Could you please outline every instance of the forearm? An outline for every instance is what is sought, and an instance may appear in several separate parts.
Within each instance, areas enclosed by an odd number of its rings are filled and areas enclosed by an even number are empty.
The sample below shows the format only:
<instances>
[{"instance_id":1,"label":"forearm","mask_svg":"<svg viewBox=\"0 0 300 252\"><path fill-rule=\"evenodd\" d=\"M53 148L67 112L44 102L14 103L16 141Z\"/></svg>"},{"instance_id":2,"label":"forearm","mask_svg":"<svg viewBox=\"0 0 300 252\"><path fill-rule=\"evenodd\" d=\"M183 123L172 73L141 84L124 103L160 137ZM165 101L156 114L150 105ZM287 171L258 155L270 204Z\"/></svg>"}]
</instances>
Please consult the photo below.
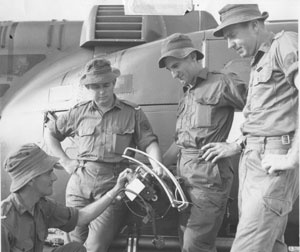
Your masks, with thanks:
<instances>
[{"instance_id":1,"label":"forearm","mask_svg":"<svg viewBox=\"0 0 300 252\"><path fill-rule=\"evenodd\" d=\"M80 226L85 225L89 223L96 218L105 211L105 210L111 203L118 193L117 187L116 186L108 192L106 194L96 201L79 210L78 219L77 225Z\"/></svg>"},{"instance_id":2,"label":"forearm","mask_svg":"<svg viewBox=\"0 0 300 252\"><path fill-rule=\"evenodd\" d=\"M291 166L295 168L299 168L299 130L297 127L297 129L294 136L291 148L288 153L288 158L291 163Z\"/></svg>"},{"instance_id":3,"label":"forearm","mask_svg":"<svg viewBox=\"0 0 300 252\"><path fill-rule=\"evenodd\" d=\"M146 149L146 153L155 159L160 162L162 162L162 157L160 149L157 142L152 142ZM152 166L154 166L157 164L150 158L149 157L149 162L150 162Z\"/></svg>"},{"instance_id":4,"label":"forearm","mask_svg":"<svg viewBox=\"0 0 300 252\"><path fill-rule=\"evenodd\" d=\"M176 163L178 154L179 152L179 148L174 141L172 144L166 152L164 153L163 158L164 165L168 167L169 166L175 163Z\"/></svg>"}]
</instances>

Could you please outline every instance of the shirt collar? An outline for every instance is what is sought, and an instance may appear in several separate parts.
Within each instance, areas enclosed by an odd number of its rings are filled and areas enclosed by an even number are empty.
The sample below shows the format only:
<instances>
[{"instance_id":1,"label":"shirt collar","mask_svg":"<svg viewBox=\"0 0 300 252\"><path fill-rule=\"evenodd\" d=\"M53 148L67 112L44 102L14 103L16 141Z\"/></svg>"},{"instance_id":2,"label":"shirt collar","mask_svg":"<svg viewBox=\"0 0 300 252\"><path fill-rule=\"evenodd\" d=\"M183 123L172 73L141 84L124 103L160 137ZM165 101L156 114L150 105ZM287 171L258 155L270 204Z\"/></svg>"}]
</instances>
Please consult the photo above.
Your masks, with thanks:
<instances>
[{"instance_id":1,"label":"shirt collar","mask_svg":"<svg viewBox=\"0 0 300 252\"><path fill-rule=\"evenodd\" d=\"M208 69L207 68L203 68L198 75L195 82L192 84L188 84L183 87L183 91L185 92L189 89L191 89L195 87L196 85L202 81L207 79L208 71Z\"/></svg>"},{"instance_id":2,"label":"shirt collar","mask_svg":"<svg viewBox=\"0 0 300 252\"><path fill-rule=\"evenodd\" d=\"M29 214L30 212L30 210L26 208L26 207L23 200L19 194L17 193L13 193L11 194L12 200L12 201L16 209L21 215L25 213L27 211Z\"/></svg>"},{"instance_id":3,"label":"shirt collar","mask_svg":"<svg viewBox=\"0 0 300 252\"><path fill-rule=\"evenodd\" d=\"M251 66L253 66L257 64L260 59L261 59L263 55L269 51L272 43L274 39L275 35L273 32L270 32L269 36L267 37L266 41L261 44L258 50L251 61Z\"/></svg>"},{"instance_id":4,"label":"shirt collar","mask_svg":"<svg viewBox=\"0 0 300 252\"><path fill-rule=\"evenodd\" d=\"M114 102L112 107L111 108L111 109L115 107L119 108L120 110L122 106L122 105L120 101L114 93ZM94 110L98 110L98 107L94 100L92 100L90 104L90 109Z\"/></svg>"}]
</instances>

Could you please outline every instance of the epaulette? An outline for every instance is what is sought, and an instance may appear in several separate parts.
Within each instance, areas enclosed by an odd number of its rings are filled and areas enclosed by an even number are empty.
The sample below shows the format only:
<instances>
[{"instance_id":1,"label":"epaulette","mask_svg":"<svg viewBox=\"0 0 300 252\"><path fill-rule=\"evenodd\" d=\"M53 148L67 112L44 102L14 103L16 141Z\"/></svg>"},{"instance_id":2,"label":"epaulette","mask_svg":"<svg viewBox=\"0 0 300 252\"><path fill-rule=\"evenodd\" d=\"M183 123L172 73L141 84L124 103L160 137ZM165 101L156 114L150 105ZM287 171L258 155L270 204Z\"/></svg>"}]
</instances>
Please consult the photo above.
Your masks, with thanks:
<instances>
[{"instance_id":1,"label":"epaulette","mask_svg":"<svg viewBox=\"0 0 300 252\"><path fill-rule=\"evenodd\" d=\"M284 33L284 31L283 31L276 33L274 37L274 39L277 39L281 37Z\"/></svg>"},{"instance_id":2,"label":"epaulette","mask_svg":"<svg viewBox=\"0 0 300 252\"><path fill-rule=\"evenodd\" d=\"M215 74L225 74L221 71L213 70L214 71L210 71L210 73Z\"/></svg>"},{"instance_id":3,"label":"epaulette","mask_svg":"<svg viewBox=\"0 0 300 252\"><path fill-rule=\"evenodd\" d=\"M87 104L91 102L91 100L87 100L89 101L84 101L80 102L73 106L73 108L76 108Z\"/></svg>"},{"instance_id":4,"label":"epaulette","mask_svg":"<svg viewBox=\"0 0 300 252\"><path fill-rule=\"evenodd\" d=\"M10 201L5 201L5 200L1 202L1 219L6 218L7 213L9 212L13 205Z\"/></svg>"},{"instance_id":5,"label":"epaulette","mask_svg":"<svg viewBox=\"0 0 300 252\"><path fill-rule=\"evenodd\" d=\"M140 110L141 108L139 105L132 102L130 102L126 100L120 100L121 102L125 104L130 106L131 107L132 107L136 110Z\"/></svg>"}]
</instances>

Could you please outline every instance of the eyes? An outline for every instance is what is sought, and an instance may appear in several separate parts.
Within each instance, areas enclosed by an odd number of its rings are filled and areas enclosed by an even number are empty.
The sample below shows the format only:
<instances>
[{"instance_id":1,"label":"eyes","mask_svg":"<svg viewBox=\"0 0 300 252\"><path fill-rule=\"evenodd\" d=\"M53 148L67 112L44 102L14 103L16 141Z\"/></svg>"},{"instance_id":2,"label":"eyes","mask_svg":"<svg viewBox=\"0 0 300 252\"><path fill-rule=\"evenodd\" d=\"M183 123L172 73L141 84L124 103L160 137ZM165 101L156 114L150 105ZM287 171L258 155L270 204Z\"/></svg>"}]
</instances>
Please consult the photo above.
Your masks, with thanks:
<instances>
[{"instance_id":1,"label":"eyes","mask_svg":"<svg viewBox=\"0 0 300 252\"><path fill-rule=\"evenodd\" d=\"M226 40L231 39L237 38L236 37L236 33L234 32L227 32L229 33L224 33L224 37Z\"/></svg>"},{"instance_id":2,"label":"eyes","mask_svg":"<svg viewBox=\"0 0 300 252\"><path fill-rule=\"evenodd\" d=\"M109 82L108 83L94 84L92 84L88 85L88 88L92 90L94 90L105 89L110 87L114 84Z\"/></svg>"},{"instance_id":3,"label":"eyes","mask_svg":"<svg viewBox=\"0 0 300 252\"><path fill-rule=\"evenodd\" d=\"M179 63L175 63L173 64L172 64L166 68L170 71L175 70L179 68L180 64Z\"/></svg>"}]
</instances>

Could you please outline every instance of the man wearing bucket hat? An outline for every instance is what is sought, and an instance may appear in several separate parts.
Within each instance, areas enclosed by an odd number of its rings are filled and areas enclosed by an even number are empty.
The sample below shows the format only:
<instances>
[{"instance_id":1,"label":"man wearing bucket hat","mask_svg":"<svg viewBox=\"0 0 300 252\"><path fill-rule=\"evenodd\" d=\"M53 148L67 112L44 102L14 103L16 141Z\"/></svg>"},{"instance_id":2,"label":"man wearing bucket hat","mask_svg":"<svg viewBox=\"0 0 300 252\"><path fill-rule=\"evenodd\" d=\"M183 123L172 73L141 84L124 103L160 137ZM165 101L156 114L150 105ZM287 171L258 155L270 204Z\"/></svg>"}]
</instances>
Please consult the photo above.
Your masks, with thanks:
<instances>
[{"instance_id":1,"label":"man wearing bucket hat","mask_svg":"<svg viewBox=\"0 0 300 252\"><path fill-rule=\"evenodd\" d=\"M105 196L91 204L79 210L61 205L48 198L52 193L54 182L57 178L53 171L54 168L63 169L58 162L58 158L47 155L42 149L35 144L23 144L17 151L9 156L4 165L12 180L10 189L11 193L6 199L1 202L1 251L30 251L43 252L44 241L48 234L48 228L58 228L67 232L71 231L77 225L87 224L103 212L124 185L127 180L127 173L131 172L129 168L119 175L118 181L114 188L108 192ZM83 245L77 242L71 242L54 250L56 252L83 252L87 250Z\"/></svg>"},{"instance_id":2,"label":"man wearing bucket hat","mask_svg":"<svg viewBox=\"0 0 300 252\"><path fill-rule=\"evenodd\" d=\"M243 136L236 143L212 143L203 147L205 159L215 162L220 158L227 157L243 149L239 170L239 208L240 216L235 239L231 251L281 251L288 251L283 239L289 213L299 193L299 152L297 131L298 127L298 93L297 89L299 84L298 75L298 33L282 31L276 35L266 29L264 22L269 14L265 12L261 14L257 4L229 4L220 10L221 23L213 33L218 37L224 36L228 43L228 47L234 49L242 57L253 57L251 63L251 70L247 102L244 109L245 120L241 127Z\"/></svg>"},{"instance_id":3,"label":"man wearing bucket hat","mask_svg":"<svg viewBox=\"0 0 300 252\"><path fill-rule=\"evenodd\" d=\"M183 86L184 95L179 104L177 116L175 141L164 155L164 164L169 167L178 156L177 167L177 175L183 178L187 193L191 201L191 206L187 211L180 213L180 240L183 252L216 251L215 240L223 219L228 197L230 192L233 176L232 166L229 159L225 159L215 164L203 161L201 148L204 144L214 141L226 141L232 124L235 109L242 110L246 99L246 85L233 74L227 74L209 71L201 66L200 60L205 56L199 50L195 48L191 40L187 35L177 33L170 36L164 40L161 49L161 56L159 60L159 67L168 69L174 78L179 80Z\"/></svg>"},{"instance_id":4,"label":"man wearing bucket hat","mask_svg":"<svg viewBox=\"0 0 300 252\"><path fill-rule=\"evenodd\" d=\"M161 156L157 137L154 133L146 116L139 106L123 100L119 100L114 93L114 89L117 77L121 74L119 70L111 67L111 63L105 59L92 59L85 67L80 83L86 87L92 95L92 100L81 103L72 108L66 113L61 115L55 121L49 120L45 134L45 141L55 156L59 157L62 164L67 171L72 174L66 190L66 202L68 206L80 208L101 197L116 184L118 174L130 164L122 155L126 147L137 147L159 161L161 160ZM105 252L122 226L127 209L123 201L117 201L87 227L76 227L75 231L71 233L71 239L85 243L88 251ZM62 150L61 142L67 137L73 137L78 147L77 159L72 159ZM160 168L150 160L154 169L158 174L162 175Z\"/></svg>"}]
</instances>

